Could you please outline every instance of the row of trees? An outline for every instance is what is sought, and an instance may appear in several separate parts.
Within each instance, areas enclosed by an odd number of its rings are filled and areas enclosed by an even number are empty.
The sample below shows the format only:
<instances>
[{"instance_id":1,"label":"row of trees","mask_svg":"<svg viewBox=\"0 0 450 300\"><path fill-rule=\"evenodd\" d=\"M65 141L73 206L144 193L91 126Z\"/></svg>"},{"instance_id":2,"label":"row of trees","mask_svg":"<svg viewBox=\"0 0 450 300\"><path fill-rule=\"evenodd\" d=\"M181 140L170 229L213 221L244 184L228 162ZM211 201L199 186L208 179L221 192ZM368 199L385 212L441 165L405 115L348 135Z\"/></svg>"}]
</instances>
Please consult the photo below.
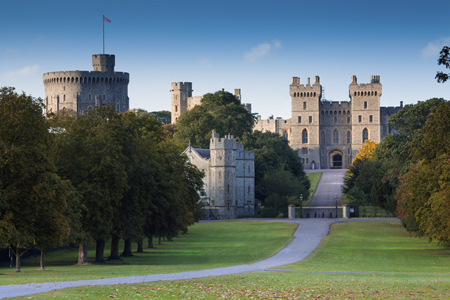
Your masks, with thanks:
<instances>
[{"instance_id":1,"label":"row of trees","mask_svg":"<svg viewBox=\"0 0 450 300\"><path fill-rule=\"evenodd\" d=\"M389 118L389 125L395 134L389 134L377 145L372 142L366 142L364 154L355 158L347 173L344 191L354 203L365 199L391 212L396 213L407 230L432 239L437 239L443 246L450 246L450 218L448 213L450 205L450 192L449 188L450 180L449 148L450 134L450 103L442 99L435 98L413 105L408 105L396 114Z\"/></svg>"},{"instance_id":2,"label":"row of trees","mask_svg":"<svg viewBox=\"0 0 450 300\"><path fill-rule=\"evenodd\" d=\"M286 208L288 204L297 204L301 193L306 201L309 196L310 183L303 169L303 165L296 151L291 148L287 139L276 133L252 131L255 121L255 117L245 109L234 95L225 91L219 91L213 94L209 93L203 96L201 104L180 116L175 126L166 126L167 130L175 131L174 140L185 148L190 140L192 146L198 148L209 148L211 132L214 128L221 136L231 133L238 141L243 143L246 150L253 150L255 154L255 195L257 199L264 201L266 206Z\"/></svg>"},{"instance_id":3,"label":"row of trees","mask_svg":"<svg viewBox=\"0 0 450 300\"><path fill-rule=\"evenodd\" d=\"M183 232L203 215L197 191L201 189L203 173L188 163L185 157L180 155L182 149L170 138L159 122L151 114L141 110L135 110L124 113L115 113L114 108L109 106L91 108L85 111L84 115L66 114L44 118L42 100L16 93L13 88L2 88L0 95L0 194L0 248L10 247L16 255L16 270L20 272L20 257L25 250L34 247L41 250L41 267L43 268L43 254L48 248L70 243L79 245L78 264L87 264L87 242L96 241L96 263L104 262L104 250L106 241L111 240L111 252L109 259L119 259L119 240L124 238L125 244L122 255L131 256L131 241L138 242L138 250L142 251L144 238L148 238L150 248L153 236L171 238Z\"/></svg>"}]
</instances>

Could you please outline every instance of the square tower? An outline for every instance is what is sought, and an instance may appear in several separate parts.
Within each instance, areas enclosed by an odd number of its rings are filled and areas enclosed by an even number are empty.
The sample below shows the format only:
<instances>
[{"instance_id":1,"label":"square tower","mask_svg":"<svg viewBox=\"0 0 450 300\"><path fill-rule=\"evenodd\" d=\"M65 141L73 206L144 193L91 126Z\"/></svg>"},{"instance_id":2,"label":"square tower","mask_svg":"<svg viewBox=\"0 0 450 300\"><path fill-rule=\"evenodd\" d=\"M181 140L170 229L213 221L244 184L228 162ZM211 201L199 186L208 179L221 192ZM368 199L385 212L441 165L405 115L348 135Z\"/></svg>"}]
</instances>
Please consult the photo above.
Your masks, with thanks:
<instances>
[{"instance_id":1,"label":"square tower","mask_svg":"<svg viewBox=\"0 0 450 300\"><path fill-rule=\"evenodd\" d=\"M172 124L175 124L180 116L184 113L188 111L188 98L192 97L192 82L172 82L171 85L171 120Z\"/></svg>"},{"instance_id":2,"label":"square tower","mask_svg":"<svg viewBox=\"0 0 450 300\"><path fill-rule=\"evenodd\" d=\"M313 85L310 84L310 78L307 79L307 85L300 84L300 77L293 77L290 87L290 94L292 101L291 145L292 149L299 151L299 156L302 157L305 169L318 168L320 159L319 152L319 105L322 94L322 88L319 76L315 76Z\"/></svg>"},{"instance_id":3,"label":"square tower","mask_svg":"<svg viewBox=\"0 0 450 300\"><path fill-rule=\"evenodd\" d=\"M99 54L95 55L92 55L92 61L93 69L94 71L105 72L114 72L115 62L115 55L105 54Z\"/></svg>"}]
</instances>

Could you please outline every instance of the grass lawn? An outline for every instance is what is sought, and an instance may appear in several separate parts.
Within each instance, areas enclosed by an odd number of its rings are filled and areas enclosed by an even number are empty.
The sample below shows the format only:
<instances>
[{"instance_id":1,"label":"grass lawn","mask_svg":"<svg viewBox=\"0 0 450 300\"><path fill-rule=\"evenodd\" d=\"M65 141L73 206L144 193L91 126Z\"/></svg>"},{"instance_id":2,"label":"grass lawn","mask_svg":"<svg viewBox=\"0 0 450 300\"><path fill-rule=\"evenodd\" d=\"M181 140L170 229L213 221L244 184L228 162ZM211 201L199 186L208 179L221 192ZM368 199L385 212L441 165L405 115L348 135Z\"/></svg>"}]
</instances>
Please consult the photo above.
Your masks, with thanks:
<instances>
[{"instance_id":1,"label":"grass lawn","mask_svg":"<svg viewBox=\"0 0 450 300\"><path fill-rule=\"evenodd\" d=\"M429 243L427 239L421 239L410 236L399 222L395 221L378 222L360 222L333 224L329 236L325 237L317 249L307 258L300 262L275 269L294 270L333 271L390 272L437 273L450 273L450 251L437 246L436 242Z\"/></svg>"},{"instance_id":2,"label":"grass lawn","mask_svg":"<svg viewBox=\"0 0 450 300\"><path fill-rule=\"evenodd\" d=\"M401 275L370 275L336 274L285 273L279 272L257 272L237 275L204 278L191 280L169 281L135 284L70 288L62 290L57 290L46 293L26 296L20 299L70 298L75 299L103 299L107 298L128 299L144 298L151 299L301 299L309 298L316 299L418 299L428 298L448 299L450 295L450 276L441 277L437 276Z\"/></svg>"},{"instance_id":3,"label":"grass lawn","mask_svg":"<svg viewBox=\"0 0 450 300\"><path fill-rule=\"evenodd\" d=\"M322 175L322 172L318 172L320 173L308 173L306 174L309 179L311 183L310 192L310 199L314 193L316 189L320 179ZM306 203L302 204L305 206L308 204Z\"/></svg>"},{"instance_id":4,"label":"grass lawn","mask_svg":"<svg viewBox=\"0 0 450 300\"><path fill-rule=\"evenodd\" d=\"M298 225L287 223L244 221L220 221L200 223L191 226L187 234L171 241L163 241L161 246L156 244L158 240L154 239L155 249L144 249L145 253L137 253L133 256L114 261L108 261L104 264L94 264L86 266L75 266L77 259L77 249L66 249L53 252L46 255L46 271L38 271L39 263L39 257L22 260L22 273L16 273L14 268L0 268L0 285L91 279L126 276L158 274L198 270L222 267L249 263L263 259L279 251L292 240L292 234ZM93 261L95 254L94 247L90 247L88 255L89 261ZM109 247L105 252L105 259L109 254ZM134 245L134 252L138 245Z\"/></svg>"}]
</instances>

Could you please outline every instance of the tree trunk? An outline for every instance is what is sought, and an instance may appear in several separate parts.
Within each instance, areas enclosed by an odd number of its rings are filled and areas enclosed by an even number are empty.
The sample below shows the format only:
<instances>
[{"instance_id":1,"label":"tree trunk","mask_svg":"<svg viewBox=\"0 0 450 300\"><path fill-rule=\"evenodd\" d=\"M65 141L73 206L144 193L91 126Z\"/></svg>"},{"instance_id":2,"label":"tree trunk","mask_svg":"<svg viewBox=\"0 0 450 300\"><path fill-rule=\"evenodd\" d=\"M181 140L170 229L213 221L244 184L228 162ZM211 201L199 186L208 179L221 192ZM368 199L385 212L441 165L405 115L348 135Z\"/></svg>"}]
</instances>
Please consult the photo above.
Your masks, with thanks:
<instances>
[{"instance_id":1,"label":"tree trunk","mask_svg":"<svg viewBox=\"0 0 450 300\"><path fill-rule=\"evenodd\" d=\"M139 253L140 252L144 252L143 249L143 242L141 239L138 243L138 247L137 252Z\"/></svg>"},{"instance_id":2,"label":"tree trunk","mask_svg":"<svg viewBox=\"0 0 450 300\"><path fill-rule=\"evenodd\" d=\"M87 245L85 245L81 243L79 243L78 257L78 261L77 265L83 265L88 263L87 252Z\"/></svg>"},{"instance_id":3,"label":"tree trunk","mask_svg":"<svg viewBox=\"0 0 450 300\"><path fill-rule=\"evenodd\" d=\"M153 239L151 238L153 238L151 235L148 239L148 248L154 248L153 245Z\"/></svg>"},{"instance_id":4,"label":"tree trunk","mask_svg":"<svg viewBox=\"0 0 450 300\"><path fill-rule=\"evenodd\" d=\"M120 259L119 252L119 243L120 239L118 235L114 235L112 236L111 245L111 253L109 258L107 260Z\"/></svg>"},{"instance_id":5,"label":"tree trunk","mask_svg":"<svg viewBox=\"0 0 450 300\"><path fill-rule=\"evenodd\" d=\"M161 242L161 237L159 234L158 239L158 244L161 245L162 245Z\"/></svg>"},{"instance_id":6,"label":"tree trunk","mask_svg":"<svg viewBox=\"0 0 450 300\"><path fill-rule=\"evenodd\" d=\"M40 259L40 270L44 270L45 272L44 257L44 251L41 250Z\"/></svg>"},{"instance_id":7,"label":"tree trunk","mask_svg":"<svg viewBox=\"0 0 450 300\"><path fill-rule=\"evenodd\" d=\"M97 239L96 244L96 256L95 263L104 263L104 253L105 241L101 239Z\"/></svg>"},{"instance_id":8,"label":"tree trunk","mask_svg":"<svg viewBox=\"0 0 450 300\"><path fill-rule=\"evenodd\" d=\"M131 250L131 239L126 239L125 242L124 246L124 250L121 256L128 257L133 256Z\"/></svg>"},{"instance_id":9,"label":"tree trunk","mask_svg":"<svg viewBox=\"0 0 450 300\"><path fill-rule=\"evenodd\" d=\"M20 257L21 257L20 253L20 249L17 247L16 248L16 254L15 252L16 258L16 272L21 272L21 261Z\"/></svg>"}]
</instances>

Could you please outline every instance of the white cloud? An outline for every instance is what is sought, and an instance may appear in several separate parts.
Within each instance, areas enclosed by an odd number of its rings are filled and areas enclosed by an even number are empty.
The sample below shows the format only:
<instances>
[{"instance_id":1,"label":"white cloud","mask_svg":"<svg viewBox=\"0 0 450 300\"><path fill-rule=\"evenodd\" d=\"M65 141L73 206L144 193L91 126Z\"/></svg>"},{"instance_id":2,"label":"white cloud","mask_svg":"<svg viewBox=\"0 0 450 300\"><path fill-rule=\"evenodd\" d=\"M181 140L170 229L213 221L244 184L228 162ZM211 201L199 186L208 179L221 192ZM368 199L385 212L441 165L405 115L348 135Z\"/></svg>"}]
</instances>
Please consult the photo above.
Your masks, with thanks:
<instances>
[{"instance_id":1,"label":"white cloud","mask_svg":"<svg viewBox=\"0 0 450 300\"><path fill-rule=\"evenodd\" d=\"M35 65L29 66L27 66L23 68L18 70L10 71L6 74L6 77L11 80L15 80L32 76L33 75L39 70L39 67L36 63Z\"/></svg>"},{"instance_id":2,"label":"white cloud","mask_svg":"<svg viewBox=\"0 0 450 300\"><path fill-rule=\"evenodd\" d=\"M270 53L270 52L281 48L281 42L277 40L273 40L272 43L264 43L260 44L257 46L252 48L250 52L245 52L244 55L245 59L251 62L253 62L257 60L262 58Z\"/></svg>"},{"instance_id":3,"label":"white cloud","mask_svg":"<svg viewBox=\"0 0 450 300\"><path fill-rule=\"evenodd\" d=\"M447 38L443 38L437 41L428 43L428 44L422 51L422 56L426 58L434 56L438 56L444 45L450 46L450 37Z\"/></svg>"}]
</instances>

